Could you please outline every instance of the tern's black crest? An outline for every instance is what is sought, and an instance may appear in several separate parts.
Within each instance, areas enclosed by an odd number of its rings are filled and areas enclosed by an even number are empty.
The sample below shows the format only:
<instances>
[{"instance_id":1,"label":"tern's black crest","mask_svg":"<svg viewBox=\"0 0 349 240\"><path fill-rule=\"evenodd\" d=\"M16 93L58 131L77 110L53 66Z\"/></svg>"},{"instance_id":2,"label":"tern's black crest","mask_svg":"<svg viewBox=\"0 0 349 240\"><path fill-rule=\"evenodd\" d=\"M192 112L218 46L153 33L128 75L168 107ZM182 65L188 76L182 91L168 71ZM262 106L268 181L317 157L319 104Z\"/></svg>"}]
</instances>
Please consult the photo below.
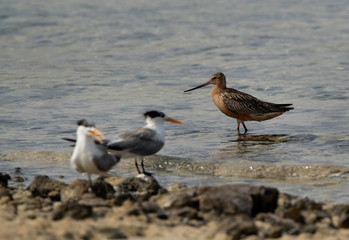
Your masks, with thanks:
<instances>
[{"instance_id":1,"label":"tern's black crest","mask_svg":"<svg viewBox=\"0 0 349 240\"><path fill-rule=\"evenodd\" d=\"M89 122L85 119L80 119L82 120L77 121L77 125L79 126L90 127L95 127L95 124L91 122Z\"/></svg>"},{"instance_id":2,"label":"tern's black crest","mask_svg":"<svg viewBox=\"0 0 349 240\"><path fill-rule=\"evenodd\" d=\"M146 118L147 117L153 118L160 117L164 118L165 116L166 115L162 112L157 111L153 110L154 111L149 111L144 113L144 117Z\"/></svg>"}]
</instances>

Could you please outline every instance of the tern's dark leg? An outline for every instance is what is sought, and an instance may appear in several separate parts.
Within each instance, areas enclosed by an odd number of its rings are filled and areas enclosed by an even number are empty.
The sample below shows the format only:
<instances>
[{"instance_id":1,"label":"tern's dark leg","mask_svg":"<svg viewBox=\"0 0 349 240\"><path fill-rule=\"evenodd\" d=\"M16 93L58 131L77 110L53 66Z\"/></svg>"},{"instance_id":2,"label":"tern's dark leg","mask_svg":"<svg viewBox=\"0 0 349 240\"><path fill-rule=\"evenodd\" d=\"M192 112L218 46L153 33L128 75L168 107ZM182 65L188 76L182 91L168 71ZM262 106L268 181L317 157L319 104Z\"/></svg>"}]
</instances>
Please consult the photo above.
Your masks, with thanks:
<instances>
[{"instance_id":1,"label":"tern's dark leg","mask_svg":"<svg viewBox=\"0 0 349 240\"><path fill-rule=\"evenodd\" d=\"M152 174L152 173L145 171L144 164L144 159L142 156L141 167L142 165L143 174L148 175L146 176L151 176Z\"/></svg>"},{"instance_id":2,"label":"tern's dark leg","mask_svg":"<svg viewBox=\"0 0 349 240\"><path fill-rule=\"evenodd\" d=\"M137 158L136 156L135 161L135 165L139 174L141 173L141 172L138 165Z\"/></svg>"},{"instance_id":3,"label":"tern's dark leg","mask_svg":"<svg viewBox=\"0 0 349 240\"><path fill-rule=\"evenodd\" d=\"M88 180L91 185L92 183L91 175L90 174L86 174L88 175Z\"/></svg>"},{"instance_id":4,"label":"tern's dark leg","mask_svg":"<svg viewBox=\"0 0 349 240\"><path fill-rule=\"evenodd\" d=\"M88 174L88 180L89 184L88 191L92 191L92 183L93 185L92 181L91 176L92 175Z\"/></svg>"}]
</instances>

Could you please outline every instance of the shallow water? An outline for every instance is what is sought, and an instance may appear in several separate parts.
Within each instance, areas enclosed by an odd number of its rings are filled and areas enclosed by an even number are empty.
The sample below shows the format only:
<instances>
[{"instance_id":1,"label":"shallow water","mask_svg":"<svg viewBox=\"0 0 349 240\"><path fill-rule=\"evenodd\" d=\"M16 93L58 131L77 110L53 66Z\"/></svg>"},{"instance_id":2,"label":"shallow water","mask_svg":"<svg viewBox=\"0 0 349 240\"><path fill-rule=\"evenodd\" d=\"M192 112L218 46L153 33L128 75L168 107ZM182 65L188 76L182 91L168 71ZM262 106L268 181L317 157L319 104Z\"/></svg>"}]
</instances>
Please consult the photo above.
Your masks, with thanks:
<instances>
[{"instance_id":1,"label":"shallow water","mask_svg":"<svg viewBox=\"0 0 349 240\"><path fill-rule=\"evenodd\" d=\"M74 137L76 119L87 118L94 121L99 129L110 138L124 131L143 125L142 112L151 109L156 109L184 122L184 126L167 124L166 146L158 153L174 162L181 158L182 164L174 164L170 171L157 167L167 160L150 164L164 185L181 182L189 185L246 182L276 186L289 193L304 195L320 200L349 202L346 167L349 167L349 112L348 108L349 32L348 18L349 7L345 1L313 1L309 2L287 1L159 1L144 2L140 1L119 2L109 1L32 1L15 0L0 3L0 131L1 171L13 173L15 167L21 167L23 175L29 178L41 173L57 178L63 175L67 182L79 176L69 168L67 152L73 150L61 137ZM210 100L210 86L188 93L182 93L187 89L207 81L212 74L221 70L227 77L227 85L248 93L264 100L279 103L293 103L295 109L275 119L260 123L247 121L248 135L236 135L236 121L221 114ZM120 169L116 168L113 173L125 176L135 173L131 163ZM341 174L335 176L327 171L337 165ZM301 171L303 167L318 166L317 170ZM244 174L251 166L256 174ZM65 157L62 162L56 160L62 153ZM28 155L41 156L21 160Z\"/></svg>"}]
</instances>

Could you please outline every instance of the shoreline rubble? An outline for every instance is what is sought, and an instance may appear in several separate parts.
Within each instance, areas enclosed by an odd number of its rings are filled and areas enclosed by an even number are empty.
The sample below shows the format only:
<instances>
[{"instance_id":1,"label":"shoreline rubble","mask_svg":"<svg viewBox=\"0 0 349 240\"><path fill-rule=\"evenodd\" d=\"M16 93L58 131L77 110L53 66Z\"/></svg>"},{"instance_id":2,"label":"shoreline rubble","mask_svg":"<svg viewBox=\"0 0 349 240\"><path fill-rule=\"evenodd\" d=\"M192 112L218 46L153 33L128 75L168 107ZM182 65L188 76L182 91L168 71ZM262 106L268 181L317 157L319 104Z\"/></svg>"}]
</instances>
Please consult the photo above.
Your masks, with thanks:
<instances>
[{"instance_id":1,"label":"shoreline rubble","mask_svg":"<svg viewBox=\"0 0 349 240\"><path fill-rule=\"evenodd\" d=\"M154 177L140 177L120 178L116 176L99 177L90 185L87 180L78 179L69 184L43 176L36 176L27 188L23 189L9 186L10 176L5 173L0 173L0 238L23 239L165 239L212 239L216 240L231 239L328 239L349 239L349 204L335 204L316 202L307 198L294 196L279 192L276 188L246 184L228 184L217 186L203 186L187 187L181 184L172 185L166 189L162 187Z\"/></svg>"}]
</instances>

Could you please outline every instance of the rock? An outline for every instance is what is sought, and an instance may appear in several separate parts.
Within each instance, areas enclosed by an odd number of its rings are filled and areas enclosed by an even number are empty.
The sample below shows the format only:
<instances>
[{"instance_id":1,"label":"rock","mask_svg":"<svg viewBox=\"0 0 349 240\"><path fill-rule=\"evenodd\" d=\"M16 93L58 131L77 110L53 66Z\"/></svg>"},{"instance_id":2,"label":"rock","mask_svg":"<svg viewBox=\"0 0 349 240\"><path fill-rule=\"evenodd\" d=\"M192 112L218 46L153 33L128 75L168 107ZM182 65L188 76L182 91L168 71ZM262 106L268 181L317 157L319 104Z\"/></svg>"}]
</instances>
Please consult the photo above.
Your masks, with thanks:
<instances>
[{"instance_id":1,"label":"rock","mask_svg":"<svg viewBox=\"0 0 349 240\"><path fill-rule=\"evenodd\" d=\"M0 184L0 199L4 198L2 197L8 197L6 198L12 199L12 195L9 189L4 186Z\"/></svg>"},{"instance_id":2,"label":"rock","mask_svg":"<svg viewBox=\"0 0 349 240\"><path fill-rule=\"evenodd\" d=\"M167 191L161 187L154 177L148 177L144 178L136 177L130 177L132 178L127 178L123 181L117 186L117 192L120 193L134 193L138 195L138 200L142 201L143 200L148 200L152 194L153 195L154 195Z\"/></svg>"},{"instance_id":3,"label":"rock","mask_svg":"<svg viewBox=\"0 0 349 240\"><path fill-rule=\"evenodd\" d=\"M105 177L104 175L104 180L113 186L117 186L118 185L123 181L126 179L118 176L112 175L106 175Z\"/></svg>"},{"instance_id":4,"label":"rock","mask_svg":"<svg viewBox=\"0 0 349 240\"><path fill-rule=\"evenodd\" d=\"M139 202L134 204L134 205L128 212L129 215L137 215L135 216L144 215L153 214L158 218L163 219L167 219L167 216L161 208L155 203L147 201L148 202Z\"/></svg>"},{"instance_id":5,"label":"rock","mask_svg":"<svg viewBox=\"0 0 349 240\"><path fill-rule=\"evenodd\" d=\"M197 188L192 188L184 192L172 193L164 195L162 198L158 199L158 203L159 203L161 207L165 209L167 215L189 225L195 226L199 226L204 224L204 218L200 215L199 210L199 201L197 198L197 194L196 192Z\"/></svg>"},{"instance_id":6,"label":"rock","mask_svg":"<svg viewBox=\"0 0 349 240\"><path fill-rule=\"evenodd\" d=\"M176 192L187 189L188 188L187 185L183 184L175 184L173 185L169 185L171 186L167 187L167 191L172 192Z\"/></svg>"},{"instance_id":7,"label":"rock","mask_svg":"<svg viewBox=\"0 0 349 240\"><path fill-rule=\"evenodd\" d=\"M349 228L349 205L346 205L343 204L334 206L331 211L332 219L333 219L333 223L336 227L341 228Z\"/></svg>"},{"instance_id":8,"label":"rock","mask_svg":"<svg viewBox=\"0 0 349 240\"><path fill-rule=\"evenodd\" d=\"M202 216L200 216L199 211L196 209L189 207L182 207L184 208L179 208L171 210L172 211L167 211L171 216L175 216L180 218L182 221L186 222L190 220L204 220Z\"/></svg>"},{"instance_id":9,"label":"rock","mask_svg":"<svg viewBox=\"0 0 349 240\"><path fill-rule=\"evenodd\" d=\"M61 194L61 201L64 202L73 201L77 201L82 198L83 194L87 193L90 185L89 181L85 180L78 179L74 181L69 185L61 189L60 196Z\"/></svg>"},{"instance_id":10,"label":"rock","mask_svg":"<svg viewBox=\"0 0 349 240\"><path fill-rule=\"evenodd\" d=\"M62 191L60 190L68 185L67 184L62 182L51 179L47 176L36 176L32 182L29 186L28 189L33 195L34 196L39 196L45 198L49 195L49 193L54 191L58 192Z\"/></svg>"},{"instance_id":11,"label":"rock","mask_svg":"<svg viewBox=\"0 0 349 240\"><path fill-rule=\"evenodd\" d=\"M294 196L287 194L283 193L279 195L278 204L279 209L280 207L285 209L289 208L294 207L301 210L320 210L323 208L323 204L310 200L307 198Z\"/></svg>"},{"instance_id":12,"label":"rock","mask_svg":"<svg viewBox=\"0 0 349 240\"><path fill-rule=\"evenodd\" d=\"M323 210L304 210L303 212L302 210L302 215L306 224L315 224L321 222L326 222L330 221L331 217L331 215L325 211ZM324 220L327 219L329 220Z\"/></svg>"},{"instance_id":13,"label":"rock","mask_svg":"<svg viewBox=\"0 0 349 240\"><path fill-rule=\"evenodd\" d=\"M299 234L300 232L299 228L301 226L291 219L284 219L272 213L258 213L255 219L256 221L256 225L259 230L259 236L261 236L267 238L276 238L281 237L282 233L286 232L290 234Z\"/></svg>"},{"instance_id":14,"label":"rock","mask_svg":"<svg viewBox=\"0 0 349 240\"><path fill-rule=\"evenodd\" d=\"M81 198L78 202L79 204L94 207L111 207L109 203L106 200L99 197L97 197L92 193L88 193L83 195L82 200Z\"/></svg>"},{"instance_id":15,"label":"rock","mask_svg":"<svg viewBox=\"0 0 349 240\"><path fill-rule=\"evenodd\" d=\"M19 176L16 176L12 178L12 181L15 182L23 182L26 180L24 178Z\"/></svg>"},{"instance_id":16,"label":"rock","mask_svg":"<svg viewBox=\"0 0 349 240\"><path fill-rule=\"evenodd\" d=\"M306 225L301 228L302 233L314 234L317 230L317 226L313 224L308 224L310 225Z\"/></svg>"},{"instance_id":17,"label":"rock","mask_svg":"<svg viewBox=\"0 0 349 240\"><path fill-rule=\"evenodd\" d=\"M132 194L128 193L117 193L114 198L113 200L113 204L117 206L121 206L126 200L129 200L134 201L135 199L135 198Z\"/></svg>"},{"instance_id":18,"label":"rock","mask_svg":"<svg viewBox=\"0 0 349 240\"><path fill-rule=\"evenodd\" d=\"M81 220L91 216L93 211L91 206L82 205L75 202L67 202L62 204L54 211L52 219L55 220L59 220L67 216L72 218L73 219L77 220Z\"/></svg>"},{"instance_id":19,"label":"rock","mask_svg":"<svg viewBox=\"0 0 349 240\"><path fill-rule=\"evenodd\" d=\"M12 178L7 174L0 173L0 185L5 186L3 187L7 187L8 185L8 180L9 180Z\"/></svg>"},{"instance_id":20,"label":"rock","mask_svg":"<svg viewBox=\"0 0 349 240\"><path fill-rule=\"evenodd\" d=\"M127 235L122 232L118 230L114 231L108 238L109 239L126 239L128 238Z\"/></svg>"},{"instance_id":21,"label":"rock","mask_svg":"<svg viewBox=\"0 0 349 240\"><path fill-rule=\"evenodd\" d=\"M204 188L202 192L198 197L200 206L200 210L207 211L214 211L218 214L226 214L230 215L238 213L245 213L253 216L260 212L265 212L274 211L277 205L278 193L277 189L271 188L261 187L257 187L250 185L239 184L241 185L226 185L215 187L208 187Z\"/></svg>"},{"instance_id":22,"label":"rock","mask_svg":"<svg viewBox=\"0 0 349 240\"><path fill-rule=\"evenodd\" d=\"M236 215L225 218L219 225L219 231L223 231L234 240L237 240L242 239L250 235L256 235L258 232L258 230L251 218L248 214L236 214Z\"/></svg>"},{"instance_id":23,"label":"rock","mask_svg":"<svg viewBox=\"0 0 349 240\"><path fill-rule=\"evenodd\" d=\"M320 221L325 218L330 218L330 215L323 210L323 204L318 203L307 198L300 197L296 197L286 194L281 194L278 201L279 205L275 212L279 216L283 218L288 218L302 224L308 223L310 224L314 224Z\"/></svg>"},{"instance_id":24,"label":"rock","mask_svg":"<svg viewBox=\"0 0 349 240\"><path fill-rule=\"evenodd\" d=\"M165 209L181 208L186 207L190 207L195 209L199 209L199 200L197 199L195 191L188 191L186 192L173 193L168 195L167 195L162 199L159 201L160 205L161 206Z\"/></svg>"},{"instance_id":25,"label":"rock","mask_svg":"<svg viewBox=\"0 0 349 240\"><path fill-rule=\"evenodd\" d=\"M24 200L32 197L32 193L28 190L24 190L26 191L19 191L14 193L13 195L13 199L16 200Z\"/></svg>"},{"instance_id":26,"label":"rock","mask_svg":"<svg viewBox=\"0 0 349 240\"><path fill-rule=\"evenodd\" d=\"M264 240L264 238L262 238L256 235L251 235L246 237L245 236L244 240Z\"/></svg>"},{"instance_id":27,"label":"rock","mask_svg":"<svg viewBox=\"0 0 349 240\"><path fill-rule=\"evenodd\" d=\"M59 201L60 199L60 192L58 191L52 191L46 196L53 201Z\"/></svg>"},{"instance_id":28,"label":"rock","mask_svg":"<svg viewBox=\"0 0 349 240\"><path fill-rule=\"evenodd\" d=\"M321 210L323 205L324 204L318 203L316 202L311 200L306 197L304 198L300 198L296 199L293 205L295 207L302 210Z\"/></svg>"},{"instance_id":29,"label":"rock","mask_svg":"<svg viewBox=\"0 0 349 240\"><path fill-rule=\"evenodd\" d=\"M111 185L102 178L96 180L91 186L87 180L77 180L70 184L66 185L43 176L36 177L28 189L8 188L0 184L0 238L6 239L10 236L17 239L31 238L36 239L43 236L54 239L142 239L212 239L216 240L231 239L242 239L257 240L274 238L291 239L325 239L329 237L341 239L348 239L349 230L349 217L349 205L322 204L302 197L297 197L286 194L279 194L276 189L242 184L234 185L187 187L181 186L168 188L167 193L152 177L125 179L117 185L116 193ZM48 187L51 182L53 186ZM64 219L58 222L53 221Z\"/></svg>"},{"instance_id":30,"label":"rock","mask_svg":"<svg viewBox=\"0 0 349 240\"><path fill-rule=\"evenodd\" d=\"M272 212L276 209L278 200L279 192L276 188L264 187L265 186L258 187L251 185L246 185L248 184L244 185L235 185L237 189L235 190L241 194L248 194L252 197L253 201L253 205L252 214L254 217L257 213L262 212Z\"/></svg>"},{"instance_id":31,"label":"rock","mask_svg":"<svg viewBox=\"0 0 349 240\"><path fill-rule=\"evenodd\" d=\"M113 197L115 192L115 191L112 185L104 180L104 178L100 178L102 177L98 178L93 182L93 183L91 187L93 193L98 197L104 198L104 199L108 198L109 199Z\"/></svg>"},{"instance_id":32,"label":"rock","mask_svg":"<svg viewBox=\"0 0 349 240\"><path fill-rule=\"evenodd\" d=\"M251 215L253 206L253 201L250 195L245 194L241 194L231 189L228 189L226 185L223 187L213 187L208 190L204 193L198 196L200 211L209 212L213 212L217 215L225 214L227 215L231 215L239 213L245 213Z\"/></svg>"},{"instance_id":33,"label":"rock","mask_svg":"<svg viewBox=\"0 0 349 240\"><path fill-rule=\"evenodd\" d=\"M300 223L304 223L305 221L305 220L302 214L301 209L300 209L296 207L292 206L292 207L285 209L284 208L281 212L278 208L278 210L277 212L280 217L284 218L288 218Z\"/></svg>"},{"instance_id":34,"label":"rock","mask_svg":"<svg viewBox=\"0 0 349 240\"><path fill-rule=\"evenodd\" d=\"M42 208L43 204L43 199L39 197L34 197L30 198L25 198L14 200L13 203L16 207L17 206L18 211L19 211L38 210Z\"/></svg>"},{"instance_id":35,"label":"rock","mask_svg":"<svg viewBox=\"0 0 349 240\"><path fill-rule=\"evenodd\" d=\"M16 218L17 214L17 208L15 206L11 205L7 205L3 204L5 205L0 205L0 221L3 223L7 221L12 221ZM1 230L1 226L0 228Z\"/></svg>"}]
</instances>

